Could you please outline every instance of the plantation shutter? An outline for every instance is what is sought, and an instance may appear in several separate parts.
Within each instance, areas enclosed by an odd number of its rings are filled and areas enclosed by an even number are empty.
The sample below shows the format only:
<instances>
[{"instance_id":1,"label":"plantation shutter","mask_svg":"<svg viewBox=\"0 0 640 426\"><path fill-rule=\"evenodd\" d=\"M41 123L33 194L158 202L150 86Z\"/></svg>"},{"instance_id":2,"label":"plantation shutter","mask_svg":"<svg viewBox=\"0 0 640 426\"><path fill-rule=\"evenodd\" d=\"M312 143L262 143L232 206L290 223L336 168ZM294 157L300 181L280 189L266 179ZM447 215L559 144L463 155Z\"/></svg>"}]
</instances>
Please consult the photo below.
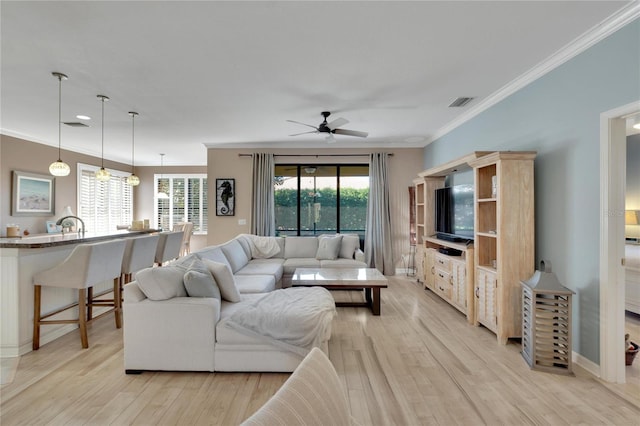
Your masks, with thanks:
<instances>
[{"instance_id":1,"label":"plantation shutter","mask_svg":"<svg viewBox=\"0 0 640 426\"><path fill-rule=\"evenodd\" d=\"M189 222L193 223L193 231L197 233L207 233L207 178L202 175L165 175L161 178L156 175L156 215L155 213L157 227L165 230L172 229L175 224L181 222ZM157 198L158 192L165 192L170 197L167 199Z\"/></svg>"},{"instance_id":2,"label":"plantation shutter","mask_svg":"<svg viewBox=\"0 0 640 426\"><path fill-rule=\"evenodd\" d=\"M87 232L98 234L110 233L116 230L117 225L131 224L133 217L133 194L132 187L126 183L127 173L111 170L112 175L110 180L106 182L98 181L95 177L95 172L98 168L94 166L79 164L78 216L84 220Z\"/></svg>"}]
</instances>

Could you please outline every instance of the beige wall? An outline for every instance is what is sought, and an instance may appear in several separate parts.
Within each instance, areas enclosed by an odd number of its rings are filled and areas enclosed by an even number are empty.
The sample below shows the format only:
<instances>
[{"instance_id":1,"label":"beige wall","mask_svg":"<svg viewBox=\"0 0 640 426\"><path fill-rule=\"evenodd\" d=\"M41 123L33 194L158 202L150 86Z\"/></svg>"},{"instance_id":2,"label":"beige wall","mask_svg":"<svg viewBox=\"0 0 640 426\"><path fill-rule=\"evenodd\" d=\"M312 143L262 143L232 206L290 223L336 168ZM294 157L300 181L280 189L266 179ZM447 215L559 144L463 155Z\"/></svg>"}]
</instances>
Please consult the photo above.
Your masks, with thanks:
<instances>
[{"instance_id":1,"label":"beige wall","mask_svg":"<svg viewBox=\"0 0 640 426\"><path fill-rule=\"evenodd\" d=\"M26 229L33 234L46 232L45 221L57 219L66 205L70 205L73 211L77 214L77 164L81 163L100 166L100 158L69 151L63 149L61 154L63 161L70 165L71 171L69 176L56 178L55 191L55 215L50 217L39 216L33 217L14 217L10 215L12 183L11 171L16 170L49 175L48 168L51 162L57 160L58 153L57 148L4 135L0 135L0 236L6 236L6 223L18 223L22 231ZM134 188L134 219L152 218L154 197L153 184L153 173L160 173L160 166L157 167L136 167L136 174L141 178L141 184ZM162 171L167 174L176 173L206 173L206 166L165 167ZM192 251L206 246L207 240L206 235L197 235L192 237L191 243ZM105 167L118 170L127 171L131 170L131 165L104 160Z\"/></svg>"},{"instance_id":2,"label":"beige wall","mask_svg":"<svg viewBox=\"0 0 640 426\"><path fill-rule=\"evenodd\" d=\"M8 136L0 135L0 234L6 237L6 224L11 223L19 224L22 231L26 229L32 234L46 232L45 221L57 219L66 205L70 205L74 213L77 213L77 164L81 163L100 166L100 158L65 150L63 149L61 153L62 160L70 166L71 172L68 176L55 178L55 215L50 217L39 216L31 217L11 217L12 170L50 175L48 169L50 164L58 159L58 150L54 147ZM129 165L105 160L104 164L106 168L126 171L131 169Z\"/></svg>"},{"instance_id":3,"label":"beige wall","mask_svg":"<svg viewBox=\"0 0 640 426\"><path fill-rule=\"evenodd\" d=\"M276 163L302 163L306 164L341 163L368 163L368 153L373 152L391 152L395 155L390 160L390 180L391 214L394 254L397 267L402 267L401 254L409 252L409 196L408 187L413 185L413 180L423 168L423 148L405 148L373 150L368 149L220 149L210 148L208 153L209 205L209 224L208 245L217 244L228 240L240 233L249 233L251 229L252 166L251 157L240 157L239 154L249 154L253 152L265 152L290 155L355 154L365 154L357 157L301 157L291 156L275 158ZM234 178L236 185L236 216L219 217L215 215L215 187L214 183L216 178ZM246 220L246 225L240 225L239 220Z\"/></svg>"}]
</instances>

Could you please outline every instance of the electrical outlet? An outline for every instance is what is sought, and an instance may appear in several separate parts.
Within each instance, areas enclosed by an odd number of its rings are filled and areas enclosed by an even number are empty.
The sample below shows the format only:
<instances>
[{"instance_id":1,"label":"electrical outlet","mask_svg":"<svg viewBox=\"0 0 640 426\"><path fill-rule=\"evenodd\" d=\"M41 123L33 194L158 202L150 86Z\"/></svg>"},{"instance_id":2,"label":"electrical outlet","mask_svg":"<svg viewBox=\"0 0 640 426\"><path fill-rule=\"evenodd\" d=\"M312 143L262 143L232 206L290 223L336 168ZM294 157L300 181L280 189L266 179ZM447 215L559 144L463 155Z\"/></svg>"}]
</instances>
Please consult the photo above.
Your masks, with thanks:
<instances>
[{"instance_id":1,"label":"electrical outlet","mask_svg":"<svg viewBox=\"0 0 640 426\"><path fill-rule=\"evenodd\" d=\"M238 221L238 225L246 225L247 223L246 219L239 219Z\"/></svg>"}]
</instances>

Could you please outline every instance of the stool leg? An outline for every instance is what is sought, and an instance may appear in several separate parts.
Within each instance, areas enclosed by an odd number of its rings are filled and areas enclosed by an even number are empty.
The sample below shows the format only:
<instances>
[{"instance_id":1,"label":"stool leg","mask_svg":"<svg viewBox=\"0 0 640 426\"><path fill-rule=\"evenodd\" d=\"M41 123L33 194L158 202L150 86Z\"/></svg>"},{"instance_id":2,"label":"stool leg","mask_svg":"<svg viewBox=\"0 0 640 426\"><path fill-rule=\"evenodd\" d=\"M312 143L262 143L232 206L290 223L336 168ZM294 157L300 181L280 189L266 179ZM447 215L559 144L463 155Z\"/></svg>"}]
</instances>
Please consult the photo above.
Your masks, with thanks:
<instances>
[{"instance_id":1,"label":"stool leg","mask_svg":"<svg viewBox=\"0 0 640 426\"><path fill-rule=\"evenodd\" d=\"M114 278L113 282L114 302L114 308L116 328L121 328L122 326L121 300L120 283L121 280L118 278Z\"/></svg>"},{"instance_id":2,"label":"stool leg","mask_svg":"<svg viewBox=\"0 0 640 426\"><path fill-rule=\"evenodd\" d=\"M93 298L93 287L89 287L87 290L87 295L86 314L86 318L89 322L92 318Z\"/></svg>"},{"instance_id":3,"label":"stool leg","mask_svg":"<svg viewBox=\"0 0 640 426\"><path fill-rule=\"evenodd\" d=\"M78 318L82 348L88 348L87 326L86 325L87 318L85 312L87 308L86 297L86 289L83 288L78 290ZM89 288L90 292L93 288Z\"/></svg>"},{"instance_id":4,"label":"stool leg","mask_svg":"<svg viewBox=\"0 0 640 426\"><path fill-rule=\"evenodd\" d=\"M33 326L34 324L33 333L33 339L32 346L33 350L39 349L40 332L41 300L41 285L34 285L34 313Z\"/></svg>"}]
</instances>

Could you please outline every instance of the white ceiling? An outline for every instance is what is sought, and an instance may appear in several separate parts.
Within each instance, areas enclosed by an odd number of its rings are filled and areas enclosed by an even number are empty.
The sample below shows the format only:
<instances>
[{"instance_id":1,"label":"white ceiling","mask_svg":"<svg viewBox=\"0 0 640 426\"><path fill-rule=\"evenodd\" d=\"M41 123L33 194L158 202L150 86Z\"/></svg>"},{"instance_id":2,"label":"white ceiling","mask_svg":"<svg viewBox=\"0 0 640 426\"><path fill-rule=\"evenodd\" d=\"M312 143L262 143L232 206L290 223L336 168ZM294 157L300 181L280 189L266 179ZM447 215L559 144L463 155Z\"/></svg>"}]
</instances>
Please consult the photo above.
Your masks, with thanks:
<instances>
[{"instance_id":1,"label":"white ceiling","mask_svg":"<svg viewBox=\"0 0 640 426\"><path fill-rule=\"evenodd\" d=\"M312 2L114 1L98 2L15 2L1 1L1 131L5 134L57 146L58 82L50 73L57 70L70 76L63 84L62 121L78 121L76 114L91 115L90 128L62 127L62 148L100 156L100 103L95 95L103 94L112 98L105 106L105 158L128 163L131 158L131 120L127 112L133 110L140 114L136 121L136 165L158 165L160 152L165 152L165 165L206 165L206 146L291 147L327 147L323 135L287 136L310 129L284 121L290 119L318 126L322 119L319 112L328 110L351 121L343 128L370 132L368 139L340 136L334 147L420 147L447 129L496 92L633 2L627 1L582 1ZM458 96L477 97L468 107L455 109L446 107Z\"/></svg>"}]
</instances>

